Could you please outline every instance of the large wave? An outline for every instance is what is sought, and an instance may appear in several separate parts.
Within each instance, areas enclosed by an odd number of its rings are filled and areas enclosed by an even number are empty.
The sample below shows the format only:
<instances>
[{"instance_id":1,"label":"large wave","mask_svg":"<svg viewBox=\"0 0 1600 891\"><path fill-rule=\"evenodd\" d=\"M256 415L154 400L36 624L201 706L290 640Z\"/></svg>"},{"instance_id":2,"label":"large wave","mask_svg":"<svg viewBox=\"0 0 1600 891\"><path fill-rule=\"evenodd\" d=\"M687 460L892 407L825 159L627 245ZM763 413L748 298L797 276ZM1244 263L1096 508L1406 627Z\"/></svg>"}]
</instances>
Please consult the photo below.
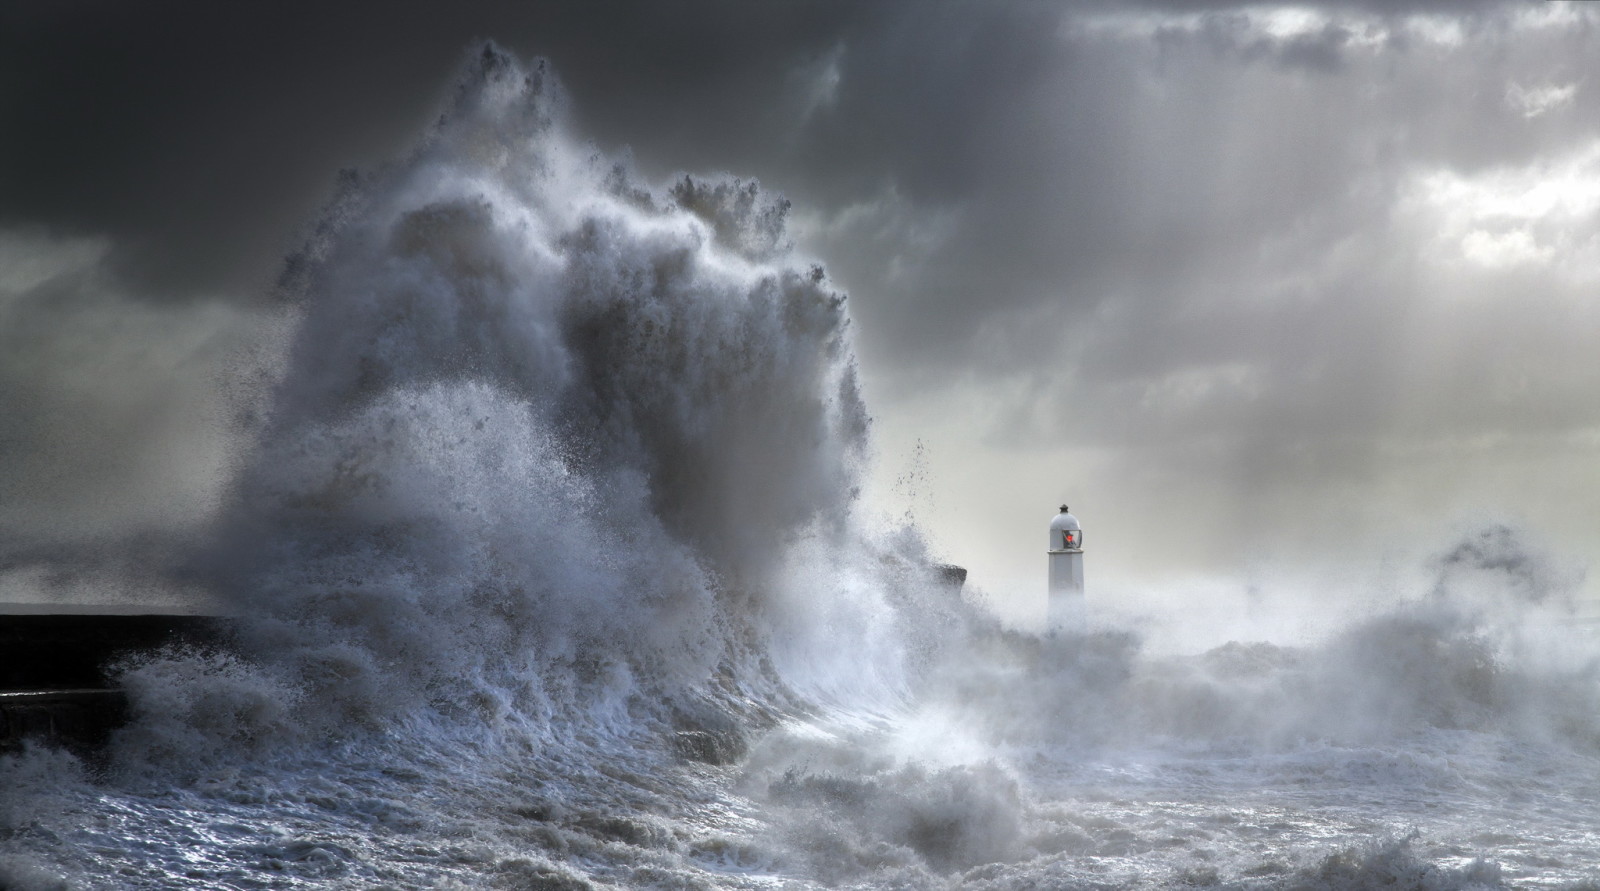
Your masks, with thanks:
<instances>
[{"instance_id":1,"label":"large wave","mask_svg":"<svg viewBox=\"0 0 1600 891\"><path fill-rule=\"evenodd\" d=\"M182 572L229 603L237 632L217 650L174 650L133 659L120 670L132 717L111 743L108 775L140 812L167 789L199 789L245 808L324 776L359 777L369 764L415 780L357 794L340 780L319 800L356 824L406 809L453 789L495 789L514 773L520 792L486 815L492 837L537 815L562 815L577 839L618 832L645 795L668 810L689 808L698 780L671 764L723 763L740 756L753 729L826 705L878 712L901 700L926 638L911 619L957 609L913 532L884 538L866 529L855 509L870 424L858 386L845 298L820 265L797 256L786 234L787 200L735 176L683 176L661 188L570 132L562 88L543 62L527 66L490 44L473 57L436 125L406 158L372 174L348 174L304 248L290 258L281 287L296 316L293 339L269 392L254 395L253 447L237 457L227 509ZM36 752L8 767L18 801L0 832L35 826L41 803L92 795L56 757ZM339 875L373 829L367 824L345 840L260 855ZM150 843L182 848L184 834L147 826ZM443 803L431 819L473 820ZM182 881L168 862L152 883Z\"/></svg>"},{"instance_id":2,"label":"large wave","mask_svg":"<svg viewBox=\"0 0 1600 891\"><path fill-rule=\"evenodd\" d=\"M242 645L266 697L295 705L266 711L304 732L376 725L416 707L475 711L543 733L554 713L579 701L653 699L712 687L829 685L828 672L773 672L775 653L799 669L815 655L794 652L795 641L862 637L850 671L894 675L897 657L882 646L894 617L884 592L904 585L856 529L852 513L869 422L858 390L845 299L820 266L796 259L784 231L788 202L748 180L684 176L667 189L651 189L627 167L569 133L561 87L542 63L528 68L490 45L475 60L439 122L409 158L373 175L349 178L307 247L292 259L285 284L301 318L254 452L244 457L222 532L194 567L246 617Z\"/></svg>"}]
</instances>

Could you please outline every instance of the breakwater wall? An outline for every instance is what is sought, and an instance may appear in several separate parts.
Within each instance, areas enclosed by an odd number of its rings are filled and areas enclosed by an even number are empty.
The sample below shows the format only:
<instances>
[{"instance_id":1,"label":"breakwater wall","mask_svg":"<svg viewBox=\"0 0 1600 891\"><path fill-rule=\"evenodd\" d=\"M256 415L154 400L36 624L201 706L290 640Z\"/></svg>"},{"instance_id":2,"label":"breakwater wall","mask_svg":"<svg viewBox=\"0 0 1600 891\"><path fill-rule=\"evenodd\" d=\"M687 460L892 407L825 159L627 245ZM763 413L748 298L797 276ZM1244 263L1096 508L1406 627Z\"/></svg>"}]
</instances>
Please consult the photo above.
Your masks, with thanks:
<instances>
[{"instance_id":1,"label":"breakwater wall","mask_svg":"<svg viewBox=\"0 0 1600 891\"><path fill-rule=\"evenodd\" d=\"M208 647L220 645L228 635L227 619L206 615L120 612L108 609L80 608L70 611L49 611L48 607L16 607L0 612L0 751L16 749L29 739L77 748L97 747L125 718L126 700L115 686L112 670L118 662L130 656L174 644Z\"/></svg>"}]
</instances>

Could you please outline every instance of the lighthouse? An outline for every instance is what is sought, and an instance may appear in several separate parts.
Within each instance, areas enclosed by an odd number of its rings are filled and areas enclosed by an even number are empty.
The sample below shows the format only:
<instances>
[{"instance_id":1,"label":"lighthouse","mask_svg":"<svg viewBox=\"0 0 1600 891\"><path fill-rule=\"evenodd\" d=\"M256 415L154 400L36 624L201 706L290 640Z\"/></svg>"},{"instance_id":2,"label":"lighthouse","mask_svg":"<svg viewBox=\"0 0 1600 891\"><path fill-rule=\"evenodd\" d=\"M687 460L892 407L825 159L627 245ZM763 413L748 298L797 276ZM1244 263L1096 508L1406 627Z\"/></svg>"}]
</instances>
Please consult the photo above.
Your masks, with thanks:
<instances>
[{"instance_id":1,"label":"lighthouse","mask_svg":"<svg viewBox=\"0 0 1600 891\"><path fill-rule=\"evenodd\" d=\"M1047 625L1052 630L1068 630L1082 627L1086 619L1083 566L1083 533L1078 519L1070 513L1067 505L1062 505L1059 512L1052 520L1049 527L1048 560L1048 602Z\"/></svg>"}]
</instances>

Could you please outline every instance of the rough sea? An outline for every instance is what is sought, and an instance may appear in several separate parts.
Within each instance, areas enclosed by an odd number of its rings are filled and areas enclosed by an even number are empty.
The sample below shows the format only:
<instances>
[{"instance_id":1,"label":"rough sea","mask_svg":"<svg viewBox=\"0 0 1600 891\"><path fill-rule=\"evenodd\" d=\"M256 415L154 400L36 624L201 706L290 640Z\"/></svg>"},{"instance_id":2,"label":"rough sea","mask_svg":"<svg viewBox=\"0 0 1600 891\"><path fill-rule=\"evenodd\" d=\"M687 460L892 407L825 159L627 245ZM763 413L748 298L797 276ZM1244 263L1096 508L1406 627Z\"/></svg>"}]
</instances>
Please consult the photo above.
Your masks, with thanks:
<instances>
[{"instance_id":1,"label":"rough sea","mask_svg":"<svg viewBox=\"0 0 1600 891\"><path fill-rule=\"evenodd\" d=\"M489 47L476 56L435 124L401 160L347 179L282 280L295 331L282 363L245 417L253 448L237 457L225 507L208 535L169 572L225 604L239 631L225 647L152 652L118 668L133 714L98 761L39 746L0 758L0 886L6 889L1159 888L1600 888L1600 639L1573 614L1568 590L1505 528L1483 529L1435 561L1437 584L1300 640L1238 639L1197 649L1152 648L1141 625L1102 617L1083 629L1046 635L1010 628L939 572L919 533L864 520L857 496L871 454L844 293L792 248L785 200L732 175L653 183L575 134L553 73Z\"/></svg>"}]
</instances>

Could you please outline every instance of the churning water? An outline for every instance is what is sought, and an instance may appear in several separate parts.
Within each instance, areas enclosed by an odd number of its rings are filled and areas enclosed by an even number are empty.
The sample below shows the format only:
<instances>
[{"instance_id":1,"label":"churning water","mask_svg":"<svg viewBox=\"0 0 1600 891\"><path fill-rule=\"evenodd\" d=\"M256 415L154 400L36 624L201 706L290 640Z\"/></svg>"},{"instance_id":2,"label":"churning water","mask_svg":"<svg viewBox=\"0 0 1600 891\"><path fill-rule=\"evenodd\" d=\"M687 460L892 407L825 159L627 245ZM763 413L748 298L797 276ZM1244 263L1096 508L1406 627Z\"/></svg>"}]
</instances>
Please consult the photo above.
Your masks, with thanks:
<instances>
[{"instance_id":1,"label":"churning water","mask_svg":"<svg viewBox=\"0 0 1600 891\"><path fill-rule=\"evenodd\" d=\"M552 75L486 48L426 140L394 167L349 181L285 279L300 314L295 338L210 540L181 569L241 615L238 639L222 651L157 653L121 668L135 713L98 766L40 747L0 760L0 885L6 888L1169 887L1299 888L1568 886L1600 877L1600 669L1593 640L1567 622L1558 588L1504 530L1490 530L1441 560L1438 590L1299 646L1237 641L1196 655L1154 655L1124 628L1045 637L1003 629L938 578L913 531L874 532L853 507L869 426L856 382L845 301L821 269L795 261L785 234L787 204L747 181L684 178L662 189L571 136Z\"/></svg>"}]
</instances>

